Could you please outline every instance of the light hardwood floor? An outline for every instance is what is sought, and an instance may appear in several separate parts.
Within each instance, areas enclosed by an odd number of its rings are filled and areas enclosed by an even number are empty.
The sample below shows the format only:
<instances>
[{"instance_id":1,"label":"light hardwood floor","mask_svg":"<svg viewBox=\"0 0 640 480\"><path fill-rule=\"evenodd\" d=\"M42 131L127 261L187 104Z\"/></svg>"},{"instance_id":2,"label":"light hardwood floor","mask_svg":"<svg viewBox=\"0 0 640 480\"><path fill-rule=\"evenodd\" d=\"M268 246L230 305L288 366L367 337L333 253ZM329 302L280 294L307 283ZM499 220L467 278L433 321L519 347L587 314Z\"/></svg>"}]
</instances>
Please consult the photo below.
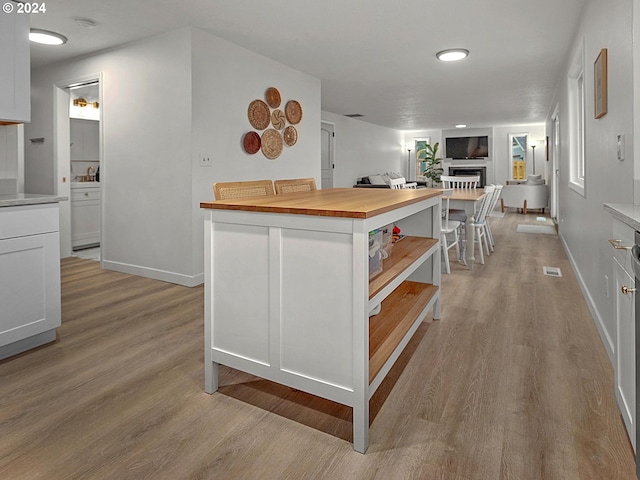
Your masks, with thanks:
<instances>
[{"instance_id":1,"label":"light hardwood floor","mask_svg":"<svg viewBox=\"0 0 640 480\"><path fill-rule=\"evenodd\" d=\"M453 260L451 275L443 275L442 320L424 323L371 403L370 448L365 456L354 452L351 443L351 409L223 367L220 392L208 396L203 389L203 291L99 269L99 263L70 257L62 262L63 321L56 343L0 363L0 479L316 479L549 479L634 479L634 457L613 397L613 371L557 236L516 233L517 223L536 223L536 215L509 213L503 218L490 218L498 248L482 265L477 264L472 273ZM560 267L563 278L542 276L542 266Z\"/></svg>"}]
</instances>

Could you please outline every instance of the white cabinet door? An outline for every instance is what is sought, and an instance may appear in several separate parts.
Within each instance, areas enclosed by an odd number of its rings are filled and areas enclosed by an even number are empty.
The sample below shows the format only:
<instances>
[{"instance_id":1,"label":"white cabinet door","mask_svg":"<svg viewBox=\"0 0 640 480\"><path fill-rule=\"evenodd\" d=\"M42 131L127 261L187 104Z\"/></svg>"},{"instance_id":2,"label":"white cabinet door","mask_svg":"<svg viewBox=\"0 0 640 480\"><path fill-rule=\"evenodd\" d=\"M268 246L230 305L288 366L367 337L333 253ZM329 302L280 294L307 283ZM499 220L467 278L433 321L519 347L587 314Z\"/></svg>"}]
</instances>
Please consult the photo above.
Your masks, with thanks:
<instances>
[{"instance_id":1,"label":"white cabinet door","mask_svg":"<svg viewBox=\"0 0 640 480\"><path fill-rule=\"evenodd\" d=\"M626 289L633 289L635 280L614 258L614 269L616 293L615 298L616 332L616 356L615 377L616 399L631 441L635 449L635 411L636 406L635 387L635 293Z\"/></svg>"},{"instance_id":2,"label":"white cabinet door","mask_svg":"<svg viewBox=\"0 0 640 480\"><path fill-rule=\"evenodd\" d=\"M91 188L80 188L72 189L71 204L72 248L81 247L100 244L100 218L101 208L100 191L99 187L93 187Z\"/></svg>"},{"instance_id":3,"label":"white cabinet door","mask_svg":"<svg viewBox=\"0 0 640 480\"><path fill-rule=\"evenodd\" d=\"M28 37L29 29L29 15L15 13L18 3L9 1L3 3L14 9L13 13L0 13L0 120L22 123L30 121L30 50Z\"/></svg>"},{"instance_id":4,"label":"white cabinet door","mask_svg":"<svg viewBox=\"0 0 640 480\"><path fill-rule=\"evenodd\" d=\"M48 233L0 240L0 306L0 347L10 344L55 328L61 325L60 294L59 236L58 232Z\"/></svg>"}]
</instances>

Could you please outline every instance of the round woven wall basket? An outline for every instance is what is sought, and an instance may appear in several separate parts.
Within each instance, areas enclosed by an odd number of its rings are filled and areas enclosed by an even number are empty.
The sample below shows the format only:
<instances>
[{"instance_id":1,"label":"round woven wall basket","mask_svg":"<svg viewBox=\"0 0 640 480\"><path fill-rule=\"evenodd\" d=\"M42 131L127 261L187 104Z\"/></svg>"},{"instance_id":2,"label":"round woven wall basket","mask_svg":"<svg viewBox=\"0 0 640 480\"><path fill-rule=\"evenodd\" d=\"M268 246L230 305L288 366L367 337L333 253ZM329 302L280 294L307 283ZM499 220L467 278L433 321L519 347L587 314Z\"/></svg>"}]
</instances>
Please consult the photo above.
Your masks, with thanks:
<instances>
[{"instance_id":1,"label":"round woven wall basket","mask_svg":"<svg viewBox=\"0 0 640 480\"><path fill-rule=\"evenodd\" d=\"M258 99L253 101L249 104L248 111L248 118L251 125L255 128L259 130L263 130L267 128L270 124L271 118L271 113L268 105L263 101Z\"/></svg>"},{"instance_id":2,"label":"round woven wall basket","mask_svg":"<svg viewBox=\"0 0 640 480\"><path fill-rule=\"evenodd\" d=\"M262 151L265 157L269 159L274 159L278 157L281 153L283 149L283 139L281 135L277 130L273 129L269 129L262 133L261 145Z\"/></svg>"}]
</instances>

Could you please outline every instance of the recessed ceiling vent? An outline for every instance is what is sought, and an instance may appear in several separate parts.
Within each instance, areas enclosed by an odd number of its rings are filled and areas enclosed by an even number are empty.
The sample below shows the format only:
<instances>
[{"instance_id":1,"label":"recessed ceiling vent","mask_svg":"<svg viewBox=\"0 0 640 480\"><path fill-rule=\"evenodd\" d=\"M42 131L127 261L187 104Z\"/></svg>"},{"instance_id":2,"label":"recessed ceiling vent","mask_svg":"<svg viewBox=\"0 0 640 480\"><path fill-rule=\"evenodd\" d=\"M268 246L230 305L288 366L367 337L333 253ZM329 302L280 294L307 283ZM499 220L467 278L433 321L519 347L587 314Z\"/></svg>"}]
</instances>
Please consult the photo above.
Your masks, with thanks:
<instances>
[{"instance_id":1,"label":"recessed ceiling vent","mask_svg":"<svg viewBox=\"0 0 640 480\"><path fill-rule=\"evenodd\" d=\"M361 114L357 114L357 113L355 114L347 114L344 116L351 118L359 118L365 116Z\"/></svg>"}]
</instances>

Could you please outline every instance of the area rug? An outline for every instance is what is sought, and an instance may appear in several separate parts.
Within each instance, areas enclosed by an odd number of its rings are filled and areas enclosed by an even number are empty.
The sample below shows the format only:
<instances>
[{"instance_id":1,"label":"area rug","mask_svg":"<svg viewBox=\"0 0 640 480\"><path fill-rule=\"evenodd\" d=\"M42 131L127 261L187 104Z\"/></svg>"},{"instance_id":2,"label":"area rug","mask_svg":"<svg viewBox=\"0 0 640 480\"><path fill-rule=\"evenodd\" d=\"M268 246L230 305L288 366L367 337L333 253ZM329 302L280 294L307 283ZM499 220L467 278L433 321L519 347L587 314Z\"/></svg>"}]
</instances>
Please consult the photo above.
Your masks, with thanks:
<instances>
[{"instance_id":1,"label":"area rug","mask_svg":"<svg viewBox=\"0 0 640 480\"><path fill-rule=\"evenodd\" d=\"M543 225L519 224L517 226L517 232L520 233L548 234L553 235L557 234L555 226Z\"/></svg>"}]
</instances>

